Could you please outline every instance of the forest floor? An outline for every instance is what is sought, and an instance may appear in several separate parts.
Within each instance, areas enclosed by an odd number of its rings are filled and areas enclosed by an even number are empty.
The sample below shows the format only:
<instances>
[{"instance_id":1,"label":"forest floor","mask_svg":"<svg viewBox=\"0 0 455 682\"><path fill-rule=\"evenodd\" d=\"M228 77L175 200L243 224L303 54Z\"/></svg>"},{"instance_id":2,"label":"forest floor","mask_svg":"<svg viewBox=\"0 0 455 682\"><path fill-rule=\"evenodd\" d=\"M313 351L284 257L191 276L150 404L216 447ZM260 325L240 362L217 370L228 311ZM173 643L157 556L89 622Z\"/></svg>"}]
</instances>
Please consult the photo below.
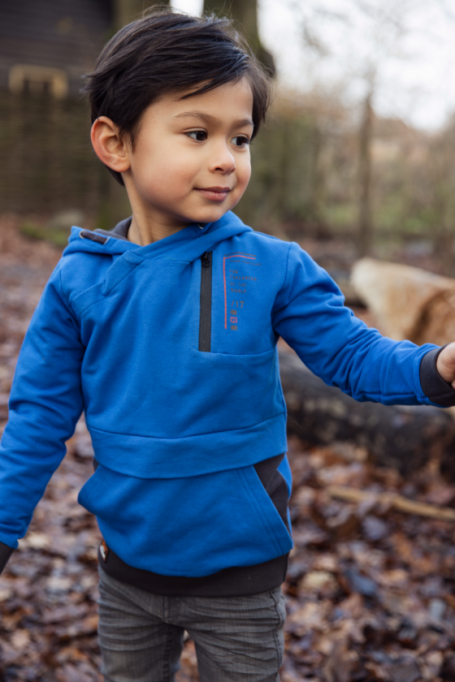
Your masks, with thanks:
<instances>
[{"instance_id":1,"label":"forest floor","mask_svg":"<svg viewBox=\"0 0 455 682\"><path fill-rule=\"evenodd\" d=\"M438 507L455 507L455 487L441 479L434 465L404 481L396 471L372 466L363 450L336 442L329 447L311 447L293 438L289 444L289 456L295 480L291 504L295 545L290 557L288 577L283 589L287 599L286 650L281 682L344 682L357 681L424 682L455 681L455 523L398 512L381 494L389 491ZM68 444L68 453L53 478L35 512L31 526L0 579L0 682L101 682L100 657L97 641L97 549L100 538L95 519L76 502L79 489L92 473L92 447L83 420ZM28 240L18 234L13 217L0 219L0 432L6 423L8 395L19 348L32 313L44 285L61 252L47 243ZM197 666L193 641L186 640L177 682L197 682ZM340 501L332 496L333 485L372 493L361 502Z\"/></svg>"}]
</instances>

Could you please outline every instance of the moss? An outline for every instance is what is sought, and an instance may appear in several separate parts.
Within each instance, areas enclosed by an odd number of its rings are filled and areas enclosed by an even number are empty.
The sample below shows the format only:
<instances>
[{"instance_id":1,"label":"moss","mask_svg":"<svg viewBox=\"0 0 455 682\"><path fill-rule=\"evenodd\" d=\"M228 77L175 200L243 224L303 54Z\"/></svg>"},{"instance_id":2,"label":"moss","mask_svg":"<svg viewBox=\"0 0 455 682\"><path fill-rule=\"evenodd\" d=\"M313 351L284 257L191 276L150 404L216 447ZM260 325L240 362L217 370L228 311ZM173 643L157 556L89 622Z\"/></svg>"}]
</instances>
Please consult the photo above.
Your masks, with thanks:
<instances>
[{"instance_id":1,"label":"moss","mask_svg":"<svg viewBox=\"0 0 455 682\"><path fill-rule=\"evenodd\" d=\"M21 224L20 229L21 234L31 239L42 240L49 242L59 247L64 247L68 243L69 231L60 229L54 229L31 222L25 222Z\"/></svg>"}]
</instances>

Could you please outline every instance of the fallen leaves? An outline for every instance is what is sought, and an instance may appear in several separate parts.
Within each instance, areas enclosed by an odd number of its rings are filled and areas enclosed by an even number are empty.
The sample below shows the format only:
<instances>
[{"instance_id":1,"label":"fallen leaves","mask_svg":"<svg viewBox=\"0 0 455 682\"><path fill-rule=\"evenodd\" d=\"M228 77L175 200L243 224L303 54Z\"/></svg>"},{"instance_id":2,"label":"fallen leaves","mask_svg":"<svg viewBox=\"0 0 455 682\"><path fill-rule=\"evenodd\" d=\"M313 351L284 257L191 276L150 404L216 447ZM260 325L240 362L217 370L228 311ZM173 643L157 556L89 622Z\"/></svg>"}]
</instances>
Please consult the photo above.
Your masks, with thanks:
<instances>
[{"instance_id":1,"label":"fallen leaves","mask_svg":"<svg viewBox=\"0 0 455 682\"><path fill-rule=\"evenodd\" d=\"M426 477L417 471L414 480L403 481L396 472L379 471L364 461L352 467L339 461L347 456L336 448L306 448L296 440L290 442L290 457L296 483L291 504L296 547L291 554L288 579L285 585L289 612L286 628L287 653L282 680L288 682L296 680L334 682L382 680L390 682L438 682L455 679L455 645L454 546L455 530L452 519L453 507L444 508L428 502L435 490L444 490L444 504L453 502L455 490L439 479L435 468L428 471ZM410 500L402 492L411 490L418 499Z\"/></svg>"}]
</instances>

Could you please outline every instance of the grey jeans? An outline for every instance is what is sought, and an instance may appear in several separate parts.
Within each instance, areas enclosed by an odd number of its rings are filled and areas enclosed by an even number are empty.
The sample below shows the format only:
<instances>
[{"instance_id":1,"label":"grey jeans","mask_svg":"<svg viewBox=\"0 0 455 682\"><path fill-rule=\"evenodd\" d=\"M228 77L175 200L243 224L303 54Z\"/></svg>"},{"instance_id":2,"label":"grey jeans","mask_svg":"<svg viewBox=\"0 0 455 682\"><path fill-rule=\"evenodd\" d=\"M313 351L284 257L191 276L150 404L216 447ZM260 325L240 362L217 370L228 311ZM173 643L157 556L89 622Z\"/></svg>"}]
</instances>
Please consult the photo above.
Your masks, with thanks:
<instances>
[{"instance_id":1,"label":"grey jeans","mask_svg":"<svg viewBox=\"0 0 455 682\"><path fill-rule=\"evenodd\" d=\"M179 667L179 658L182 650L184 630L188 632L195 644L201 682L279 682L279 670L282 663L284 648L283 630L285 615L284 599L280 588L255 595L240 597L169 597L155 595L111 578L100 569L99 636L105 682L174 682L174 676Z\"/></svg>"}]
</instances>

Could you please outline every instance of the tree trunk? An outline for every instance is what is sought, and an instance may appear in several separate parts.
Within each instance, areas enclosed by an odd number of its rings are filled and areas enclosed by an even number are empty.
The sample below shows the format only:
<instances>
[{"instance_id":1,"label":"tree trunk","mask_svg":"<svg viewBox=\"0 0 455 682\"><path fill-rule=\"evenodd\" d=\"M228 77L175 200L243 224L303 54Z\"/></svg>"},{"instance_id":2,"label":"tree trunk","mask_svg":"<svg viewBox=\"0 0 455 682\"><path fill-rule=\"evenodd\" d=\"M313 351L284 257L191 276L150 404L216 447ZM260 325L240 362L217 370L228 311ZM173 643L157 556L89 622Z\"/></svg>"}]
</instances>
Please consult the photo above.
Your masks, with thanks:
<instances>
[{"instance_id":1,"label":"tree trunk","mask_svg":"<svg viewBox=\"0 0 455 682\"><path fill-rule=\"evenodd\" d=\"M140 17L142 11L154 5L160 4L169 5L169 0L114 0L114 21L116 30L118 30L125 25Z\"/></svg>"},{"instance_id":2,"label":"tree trunk","mask_svg":"<svg viewBox=\"0 0 455 682\"><path fill-rule=\"evenodd\" d=\"M204 13L209 14L214 13L219 16L229 16L236 22L254 53L264 66L271 76L275 76L275 66L273 57L263 46L260 40L258 28L257 13L257 0L204 0Z\"/></svg>"},{"instance_id":3,"label":"tree trunk","mask_svg":"<svg viewBox=\"0 0 455 682\"><path fill-rule=\"evenodd\" d=\"M455 464L453 454L455 447L455 422L449 414L435 407L423 406L408 407L400 406L387 406L370 402L359 403L335 388L329 387L305 367L295 354L287 352L280 352L281 379L288 410L288 432L314 444L328 444L338 441L346 441L365 448L376 465L397 468L404 477L427 464L430 459L439 461L441 472L451 480L455 481Z\"/></svg>"},{"instance_id":4,"label":"tree trunk","mask_svg":"<svg viewBox=\"0 0 455 682\"><path fill-rule=\"evenodd\" d=\"M372 173L371 150L373 121L372 100L372 91L370 91L365 98L363 116L359 136L359 222L358 233L359 255L364 256L369 254L371 250L372 240L372 218L371 195L371 177Z\"/></svg>"}]
</instances>

